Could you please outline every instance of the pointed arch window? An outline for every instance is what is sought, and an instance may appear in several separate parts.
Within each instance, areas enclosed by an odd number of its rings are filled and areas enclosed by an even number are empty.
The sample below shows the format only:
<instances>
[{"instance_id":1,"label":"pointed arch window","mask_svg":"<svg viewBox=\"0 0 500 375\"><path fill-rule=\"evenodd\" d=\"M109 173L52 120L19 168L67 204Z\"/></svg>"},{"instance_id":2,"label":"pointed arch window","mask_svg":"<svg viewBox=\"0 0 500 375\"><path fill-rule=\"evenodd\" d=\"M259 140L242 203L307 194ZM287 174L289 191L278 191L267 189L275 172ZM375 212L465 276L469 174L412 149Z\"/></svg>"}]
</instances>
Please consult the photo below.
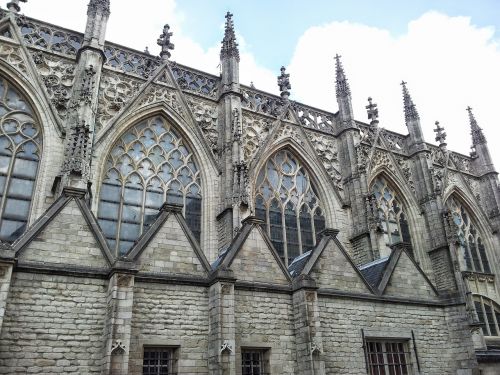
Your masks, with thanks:
<instances>
[{"instance_id":1,"label":"pointed arch window","mask_svg":"<svg viewBox=\"0 0 500 375\"><path fill-rule=\"evenodd\" d=\"M273 155L262 168L257 179L255 200L256 216L266 221L265 228L269 234L274 246L285 263L290 264L293 259L313 247L317 239L317 234L325 228L325 221L319 198L310 176L299 160L286 150L280 150Z\"/></svg>"},{"instance_id":2,"label":"pointed arch window","mask_svg":"<svg viewBox=\"0 0 500 375\"><path fill-rule=\"evenodd\" d=\"M408 223L403 208L403 206L397 195L397 194L383 177L379 176L375 180L372 186L372 192L375 198L378 219L380 224L380 228L383 232L386 245L389 246L398 242L402 242L411 243L411 240Z\"/></svg>"},{"instance_id":3,"label":"pointed arch window","mask_svg":"<svg viewBox=\"0 0 500 375\"><path fill-rule=\"evenodd\" d=\"M34 116L33 110L22 94L5 79L0 76L0 239L11 243L24 232L27 225L34 188L42 147L42 139L41 128Z\"/></svg>"},{"instance_id":4,"label":"pointed arch window","mask_svg":"<svg viewBox=\"0 0 500 375\"><path fill-rule=\"evenodd\" d=\"M479 322L483 324L482 326L483 334L486 336L500 336L500 306L493 301L488 298L478 295L474 295L474 305L477 315Z\"/></svg>"},{"instance_id":5,"label":"pointed arch window","mask_svg":"<svg viewBox=\"0 0 500 375\"><path fill-rule=\"evenodd\" d=\"M200 241L201 225L201 191L200 172L194 155L180 135L164 118L158 116L143 121L129 129L114 145L106 161L106 173L101 187L98 214L98 220L110 246L118 254L125 254L138 238L156 218L159 209L164 202L182 205L185 218L196 238Z\"/></svg>"},{"instance_id":6,"label":"pointed arch window","mask_svg":"<svg viewBox=\"0 0 500 375\"><path fill-rule=\"evenodd\" d=\"M472 271L488 273L491 273L491 269L489 263L486 253L486 249L480 236L479 232L473 223L470 215L464 207L455 197L451 196L447 201L447 206L451 213L453 221L455 225L462 255L464 259L466 269Z\"/></svg>"}]
</instances>

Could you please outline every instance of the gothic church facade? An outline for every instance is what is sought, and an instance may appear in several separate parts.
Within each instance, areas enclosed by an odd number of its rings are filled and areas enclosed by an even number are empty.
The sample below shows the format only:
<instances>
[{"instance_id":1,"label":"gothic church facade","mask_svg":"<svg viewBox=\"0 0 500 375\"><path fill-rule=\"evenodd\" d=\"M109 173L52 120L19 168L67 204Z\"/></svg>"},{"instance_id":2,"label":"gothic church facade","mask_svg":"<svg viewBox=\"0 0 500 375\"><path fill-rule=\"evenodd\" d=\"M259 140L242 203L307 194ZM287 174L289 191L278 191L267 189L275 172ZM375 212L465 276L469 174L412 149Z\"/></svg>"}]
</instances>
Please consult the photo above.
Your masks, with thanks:
<instances>
[{"instance_id":1,"label":"gothic church facade","mask_svg":"<svg viewBox=\"0 0 500 375\"><path fill-rule=\"evenodd\" d=\"M159 58L105 41L106 24L110 15L110 0L89 0L85 33L69 30L21 15L19 0L13 0L0 13L0 374L301 374L498 374L500 370L500 323L499 266L500 188L484 134L469 107L473 151L469 157L447 149L445 130L436 122L436 145L424 141L419 115L405 82L402 86L407 135L398 134L379 126L377 106L369 99L367 123L353 117L350 88L339 55L335 62L338 112L332 113L290 100L290 78L283 67L278 78L279 97L239 83L239 53L231 14L227 14L220 56L221 72L217 77L171 61L172 35L167 24L158 40L161 51Z\"/></svg>"}]
</instances>

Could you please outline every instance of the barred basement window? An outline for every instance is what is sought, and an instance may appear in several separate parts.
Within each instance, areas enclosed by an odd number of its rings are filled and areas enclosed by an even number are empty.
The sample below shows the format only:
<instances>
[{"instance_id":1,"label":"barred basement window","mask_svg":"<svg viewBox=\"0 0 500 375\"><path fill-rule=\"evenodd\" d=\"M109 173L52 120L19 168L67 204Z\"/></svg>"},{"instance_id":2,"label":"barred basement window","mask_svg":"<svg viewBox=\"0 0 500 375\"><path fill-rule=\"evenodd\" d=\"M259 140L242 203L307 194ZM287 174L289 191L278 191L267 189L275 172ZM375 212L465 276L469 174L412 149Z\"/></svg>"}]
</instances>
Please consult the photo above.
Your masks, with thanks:
<instances>
[{"instance_id":1,"label":"barred basement window","mask_svg":"<svg viewBox=\"0 0 500 375\"><path fill-rule=\"evenodd\" d=\"M268 355L268 350L264 349L243 349L241 354L242 358L242 375L269 375L269 365L267 357Z\"/></svg>"},{"instance_id":2,"label":"barred basement window","mask_svg":"<svg viewBox=\"0 0 500 375\"><path fill-rule=\"evenodd\" d=\"M483 323L482 329L485 336L500 336L500 306L488 298L481 296L476 295L474 298L474 304L477 315L480 323Z\"/></svg>"},{"instance_id":3,"label":"barred basement window","mask_svg":"<svg viewBox=\"0 0 500 375\"><path fill-rule=\"evenodd\" d=\"M158 210L164 202L182 205L185 218L196 238L200 241L201 223L201 191L200 172L193 154L177 131L162 117L157 116L143 121L129 129L115 144L106 162L106 173L101 187L98 214L98 220L110 246L118 254L125 254L138 238L156 218Z\"/></svg>"},{"instance_id":4,"label":"barred basement window","mask_svg":"<svg viewBox=\"0 0 500 375\"><path fill-rule=\"evenodd\" d=\"M459 239L462 255L464 259L467 270L479 272L491 273L491 271L484 244L483 244L478 231L472 222L469 214L467 211L459 201L453 197L450 197L447 201L447 205L450 211L457 230L457 234Z\"/></svg>"},{"instance_id":5,"label":"barred basement window","mask_svg":"<svg viewBox=\"0 0 500 375\"><path fill-rule=\"evenodd\" d=\"M370 375L408 375L412 374L412 369L411 358L407 342L401 341L366 341L366 354L369 372Z\"/></svg>"},{"instance_id":6,"label":"barred basement window","mask_svg":"<svg viewBox=\"0 0 500 375\"><path fill-rule=\"evenodd\" d=\"M386 180L381 177L377 177L374 182L372 187L372 191L375 196L378 213L382 229L387 246L391 245L398 242L404 242L411 243L411 239L408 224L403 210L403 206L397 196L397 193L391 188Z\"/></svg>"},{"instance_id":7,"label":"barred basement window","mask_svg":"<svg viewBox=\"0 0 500 375\"><path fill-rule=\"evenodd\" d=\"M144 347L143 366L143 375L177 375L177 361L175 356L176 352L175 348L167 347Z\"/></svg>"},{"instance_id":8,"label":"barred basement window","mask_svg":"<svg viewBox=\"0 0 500 375\"><path fill-rule=\"evenodd\" d=\"M309 174L302 165L289 151L281 150L273 155L261 170L257 179L255 200L256 216L262 219L266 222L265 228L269 234L274 246L285 263L290 264L294 258L309 250L316 244L317 234L325 228L325 221L318 196Z\"/></svg>"},{"instance_id":9,"label":"barred basement window","mask_svg":"<svg viewBox=\"0 0 500 375\"><path fill-rule=\"evenodd\" d=\"M34 117L33 110L21 93L4 79L0 76L0 240L11 242L18 238L26 229L31 203L42 147L42 136L40 126Z\"/></svg>"}]
</instances>

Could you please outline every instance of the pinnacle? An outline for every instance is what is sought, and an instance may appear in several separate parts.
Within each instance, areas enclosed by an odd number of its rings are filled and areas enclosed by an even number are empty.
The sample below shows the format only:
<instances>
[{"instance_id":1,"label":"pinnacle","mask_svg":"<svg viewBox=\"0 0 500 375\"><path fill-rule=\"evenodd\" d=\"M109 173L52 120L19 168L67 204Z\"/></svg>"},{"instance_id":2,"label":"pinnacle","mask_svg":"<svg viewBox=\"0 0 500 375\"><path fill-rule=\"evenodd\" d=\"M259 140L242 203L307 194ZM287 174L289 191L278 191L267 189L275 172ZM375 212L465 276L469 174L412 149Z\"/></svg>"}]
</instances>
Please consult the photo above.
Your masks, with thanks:
<instances>
[{"instance_id":1,"label":"pinnacle","mask_svg":"<svg viewBox=\"0 0 500 375\"><path fill-rule=\"evenodd\" d=\"M439 146L446 146L446 138L447 136L445 131L444 133L444 128L441 126L440 125L439 121L436 121L435 123L436 127L434 130L434 131L436 134L435 140L438 142L439 142Z\"/></svg>"},{"instance_id":2,"label":"pinnacle","mask_svg":"<svg viewBox=\"0 0 500 375\"><path fill-rule=\"evenodd\" d=\"M473 146L486 143L486 140L481 128L479 126L477 122L470 106L469 106L465 109L468 111L469 119L471 130L472 142Z\"/></svg>"},{"instance_id":3,"label":"pinnacle","mask_svg":"<svg viewBox=\"0 0 500 375\"><path fill-rule=\"evenodd\" d=\"M236 41L236 37L234 27L233 14L228 11L225 16L226 20L225 25L225 31L220 54L221 59L228 57L235 57L239 62L239 54L238 45Z\"/></svg>"},{"instance_id":4,"label":"pinnacle","mask_svg":"<svg viewBox=\"0 0 500 375\"><path fill-rule=\"evenodd\" d=\"M341 57L340 55L336 54L335 58L336 62L336 91L337 97L341 97L350 96L351 94L349 85L340 59Z\"/></svg>"},{"instance_id":5,"label":"pinnacle","mask_svg":"<svg viewBox=\"0 0 500 375\"><path fill-rule=\"evenodd\" d=\"M406 123L407 123L412 120L419 120L419 115L415 105L406 86L407 82L403 81L401 83L403 92L404 108L405 115L405 119Z\"/></svg>"}]
</instances>

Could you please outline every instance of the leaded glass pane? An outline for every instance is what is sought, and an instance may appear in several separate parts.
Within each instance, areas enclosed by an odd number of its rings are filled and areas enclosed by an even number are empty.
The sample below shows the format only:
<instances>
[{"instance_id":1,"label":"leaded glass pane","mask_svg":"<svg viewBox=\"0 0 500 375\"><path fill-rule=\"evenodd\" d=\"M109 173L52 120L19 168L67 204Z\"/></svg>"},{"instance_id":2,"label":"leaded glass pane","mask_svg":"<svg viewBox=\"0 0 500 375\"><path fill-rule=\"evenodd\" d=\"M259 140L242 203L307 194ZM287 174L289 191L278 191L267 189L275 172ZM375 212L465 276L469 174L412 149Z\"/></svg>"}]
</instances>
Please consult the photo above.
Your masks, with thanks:
<instances>
[{"instance_id":1,"label":"leaded glass pane","mask_svg":"<svg viewBox=\"0 0 500 375\"><path fill-rule=\"evenodd\" d=\"M451 215L452 220L455 225L456 231L460 246L460 251L463 256L466 269L471 271L491 273L491 272L485 248L478 231L471 219L470 215L465 208L455 197L451 196L446 203Z\"/></svg>"},{"instance_id":2,"label":"leaded glass pane","mask_svg":"<svg viewBox=\"0 0 500 375\"><path fill-rule=\"evenodd\" d=\"M20 92L0 76L0 240L7 241L14 241L26 229L42 145L42 138L40 126L33 116L33 110Z\"/></svg>"},{"instance_id":3,"label":"leaded glass pane","mask_svg":"<svg viewBox=\"0 0 500 375\"><path fill-rule=\"evenodd\" d=\"M380 177L377 177L372 186L372 193L374 194L377 207L377 214L380 221L380 227L383 232L386 245L389 246L398 242L404 242L411 243L409 227L404 213L403 206L396 193L384 178Z\"/></svg>"},{"instance_id":4,"label":"leaded glass pane","mask_svg":"<svg viewBox=\"0 0 500 375\"><path fill-rule=\"evenodd\" d=\"M118 253L123 254L127 252L138 238L156 218L160 207L165 202L183 205L183 212L187 222L196 237L199 241L201 230L201 192L200 173L194 156L176 130L162 117L158 116L143 121L129 129L114 145L106 162L107 170L101 189L98 218L109 245Z\"/></svg>"},{"instance_id":5,"label":"leaded glass pane","mask_svg":"<svg viewBox=\"0 0 500 375\"><path fill-rule=\"evenodd\" d=\"M483 334L486 336L499 336L500 332L499 321L500 323L500 307L494 302L488 298L483 296L475 295L474 298L474 305L477 315L479 321L482 325Z\"/></svg>"},{"instance_id":6,"label":"leaded glass pane","mask_svg":"<svg viewBox=\"0 0 500 375\"><path fill-rule=\"evenodd\" d=\"M272 156L261 170L257 178L255 201L255 214L266 221L266 229L269 234L274 246L286 265L297 256L311 248L316 241L318 232L325 228L325 220L321 210L317 192L311 181L310 176L301 163L288 150L280 150Z\"/></svg>"}]
</instances>

